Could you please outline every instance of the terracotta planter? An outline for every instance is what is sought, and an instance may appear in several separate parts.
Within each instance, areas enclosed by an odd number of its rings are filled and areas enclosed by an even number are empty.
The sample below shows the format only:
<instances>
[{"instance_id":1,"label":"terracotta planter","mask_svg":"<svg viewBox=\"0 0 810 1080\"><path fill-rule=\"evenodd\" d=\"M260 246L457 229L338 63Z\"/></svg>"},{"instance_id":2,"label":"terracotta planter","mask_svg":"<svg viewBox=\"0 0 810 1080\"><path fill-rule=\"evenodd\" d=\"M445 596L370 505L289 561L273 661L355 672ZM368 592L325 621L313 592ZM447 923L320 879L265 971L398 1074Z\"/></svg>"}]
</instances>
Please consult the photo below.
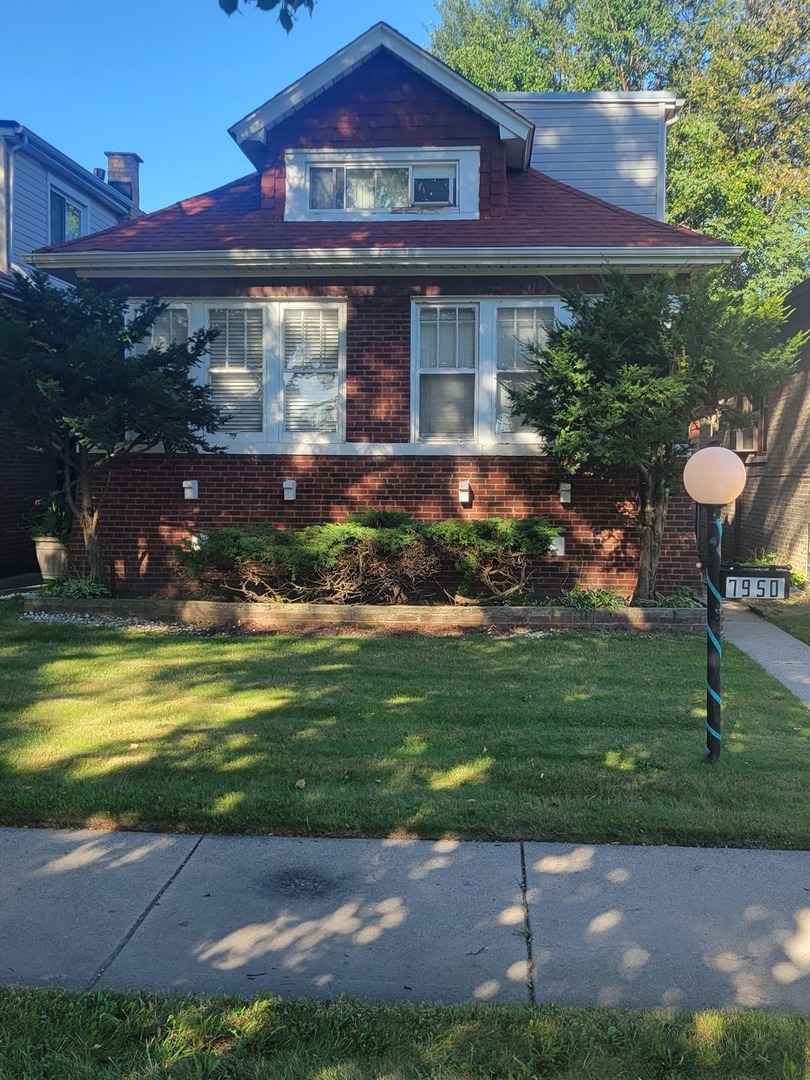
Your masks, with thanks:
<instances>
[{"instance_id":1,"label":"terracotta planter","mask_svg":"<svg viewBox=\"0 0 810 1080\"><path fill-rule=\"evenodd\" d=\"M43 536L34 538L36 553L43 581L59 580L67 576L68 562L68 553L66 545L57 538Z\"/></svg>"}]
</instances>

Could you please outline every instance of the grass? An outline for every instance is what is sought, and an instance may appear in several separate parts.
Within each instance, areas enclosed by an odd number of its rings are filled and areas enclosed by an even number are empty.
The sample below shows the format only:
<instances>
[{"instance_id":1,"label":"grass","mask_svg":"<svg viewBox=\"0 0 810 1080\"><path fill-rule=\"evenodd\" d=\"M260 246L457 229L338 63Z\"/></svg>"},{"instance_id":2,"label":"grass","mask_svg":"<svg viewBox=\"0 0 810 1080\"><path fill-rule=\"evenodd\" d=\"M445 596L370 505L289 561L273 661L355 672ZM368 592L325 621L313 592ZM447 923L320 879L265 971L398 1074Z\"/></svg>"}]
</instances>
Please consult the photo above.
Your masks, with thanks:
<instances>
[{"instance_id":1,"label":"grass","mask_svg":"<svg viewBox=\"0 0 810 1080\"><path fill-rule=\"evenodd\" d=\"M801 594L795 595L788 600L782 601L755 601L749 602L749 606L781 629L807 644L810 645L810 590Z\"/></svg>"},{"instance_id":2,"label":"grass","mask_svg":"<svg viewBox=\"0 0 810 1080\"><path fill-rule=\"evenodd\" d=\"M352 1001L157 999L110 993L72 995L63 992L0 988L3 1034L0 1046L0 1080L158 1080L262 1080L415 1080L429 1077L438 1080L534 1080L545 1077L567 1080L801 1080L807 1077L810 1019L748 1013L587 1010L521 1006L433 1006Z\"/></svg>"},{"instance_id":3,"label":"grass","mask_svg":"<svg viewBox=\"0 0 810 1080\"><path fill-rule=\"evenodd\" d=\"M684 637L585 636L436 638L368 636L293 637L272 635L201 637L21 621L7 600L0 615L0 825L68 825L193 831L624 842L810 848L810 715L783 687L729 645L724 648L725 742L720 766L704 765L704 642Z\"/></svg>"}]
</instances>

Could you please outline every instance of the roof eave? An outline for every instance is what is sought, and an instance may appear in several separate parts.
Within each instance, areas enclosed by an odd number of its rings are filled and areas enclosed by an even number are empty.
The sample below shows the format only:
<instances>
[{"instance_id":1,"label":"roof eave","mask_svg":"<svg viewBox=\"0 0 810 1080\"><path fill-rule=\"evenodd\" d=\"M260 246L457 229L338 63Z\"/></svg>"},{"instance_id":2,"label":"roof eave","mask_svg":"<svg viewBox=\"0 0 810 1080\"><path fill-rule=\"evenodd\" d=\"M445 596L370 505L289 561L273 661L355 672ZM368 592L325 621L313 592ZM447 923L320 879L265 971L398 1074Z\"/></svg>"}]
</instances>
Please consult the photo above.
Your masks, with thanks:
<instances>
[{"instance_id":1,"label":"roof eave","mask_svg":"<svg viewBox=\"0 0 810 1080\"><path fill-rule=\"evenodd\" d=\"M285 249L244 251L88 252L41 252L26 256L36 267L47 270L68 268L85 277L203 277L290 274L297 276L350 276L430 272L443 274L579 272L600 273L612 265L640 272L670 269L685 272L728 264L743 255L743 249L732 245L698 247L673 245L668 247L562 246L558 247L446 248Z\"/></svg>"},{"instance_id":2,"label":"roof eave","mask_svg":"<svg viewBox=\"0 0 810 1080\"><path fill-rule=\"evenodd\" d=\"M74 184L84 192L112 211L123 216L128 215L132 209L132 200L116 190L42 138L23 125L15 125L14 129L10 126L0 127L0 136L21 138L26 151L45 165L59 170Z\"/></svg>"}]
</instances>

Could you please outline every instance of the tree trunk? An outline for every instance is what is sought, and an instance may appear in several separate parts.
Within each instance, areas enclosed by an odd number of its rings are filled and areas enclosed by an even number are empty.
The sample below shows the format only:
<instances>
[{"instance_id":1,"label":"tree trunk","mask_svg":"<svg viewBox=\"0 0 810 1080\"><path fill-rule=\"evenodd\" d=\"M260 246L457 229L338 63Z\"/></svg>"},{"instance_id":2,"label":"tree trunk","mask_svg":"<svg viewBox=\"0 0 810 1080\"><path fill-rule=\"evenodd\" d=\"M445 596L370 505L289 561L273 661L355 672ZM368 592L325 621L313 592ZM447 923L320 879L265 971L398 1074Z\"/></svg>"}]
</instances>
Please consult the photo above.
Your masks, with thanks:
<instances>
[{"instance_id":1,"label":"tree trunk","mask_svg":"<svg viewBox=\"0 0 810 1080\"><path fill-rule=\"evenodd\" d=\"M88 564L90 580L105 585L105 565L103 549L98 532L99 511L92 492L92 471L89 455L85 447L78 447L78 458L76 469L78 485L77 518L82 532Z\"/></svg>"},{"instance_id":2,"label":"tree trunk","mask_svg":"<svg viewBox=\"0 0 810 1080\"><path fill-rule=\"evenodd\" d=\"M639 481L637 516L639 531L639 565L637 583L632 597L633 601L653 599L656 591L656 579L668 504L669 488L663 463L662 451L660 447L651 461L639 467L638 477Z\"/></svg>"}]
</instances>

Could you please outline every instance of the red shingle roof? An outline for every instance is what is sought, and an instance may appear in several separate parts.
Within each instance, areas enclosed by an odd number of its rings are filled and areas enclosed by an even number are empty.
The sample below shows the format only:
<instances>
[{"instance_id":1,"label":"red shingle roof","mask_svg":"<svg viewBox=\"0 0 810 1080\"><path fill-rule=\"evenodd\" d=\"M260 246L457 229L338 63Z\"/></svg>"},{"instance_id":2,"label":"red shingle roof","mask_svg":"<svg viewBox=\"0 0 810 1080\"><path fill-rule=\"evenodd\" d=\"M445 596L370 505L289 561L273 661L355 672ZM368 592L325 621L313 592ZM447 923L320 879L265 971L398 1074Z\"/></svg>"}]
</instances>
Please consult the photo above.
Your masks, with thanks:
<instances>
[{"instance_id":1,"label":"red shingle roof","mask_svg":"<svg viewBox=\"0 0 810 1080\"><path fill-rule=\"evenodd\" d=\"M508 174L508 209L503 217L476 221L452 221L403 215L402 221L290 222L276 220L272 212L260 209L259 177L255 173L217 189L72 242L40 250L50 252L107 252L248 251L284 249L509 248L575 247L590 248L707 248L728 246L723 241L644 217L568 186L532 169Z\"/></svg>"}]
</instances>

